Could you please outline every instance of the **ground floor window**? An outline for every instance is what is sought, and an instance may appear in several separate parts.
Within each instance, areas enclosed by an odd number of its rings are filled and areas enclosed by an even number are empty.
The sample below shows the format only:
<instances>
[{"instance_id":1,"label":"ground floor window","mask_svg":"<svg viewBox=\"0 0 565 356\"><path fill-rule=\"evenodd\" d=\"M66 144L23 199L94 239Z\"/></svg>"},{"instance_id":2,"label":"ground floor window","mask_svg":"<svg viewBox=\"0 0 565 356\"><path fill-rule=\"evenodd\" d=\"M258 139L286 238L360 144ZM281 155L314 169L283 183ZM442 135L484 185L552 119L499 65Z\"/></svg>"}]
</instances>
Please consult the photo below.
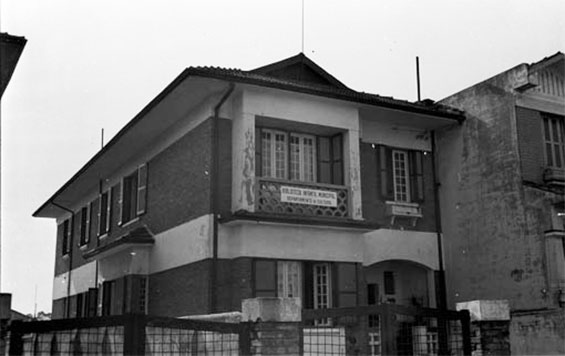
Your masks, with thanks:
<instances>
[{"instance_id":1,"label":"ground floor window","mask_svg":"<svg viewBox=\"0 0 565 356\"><path fill-rule=\"evenodd\" d=\"M302 303L305 308L325 308L353 306L357 305L357 264L351 263L273 260L256 259L253 265L253 288L255 297L298 297L302 299Z\"/></svg>"}]
</instances>

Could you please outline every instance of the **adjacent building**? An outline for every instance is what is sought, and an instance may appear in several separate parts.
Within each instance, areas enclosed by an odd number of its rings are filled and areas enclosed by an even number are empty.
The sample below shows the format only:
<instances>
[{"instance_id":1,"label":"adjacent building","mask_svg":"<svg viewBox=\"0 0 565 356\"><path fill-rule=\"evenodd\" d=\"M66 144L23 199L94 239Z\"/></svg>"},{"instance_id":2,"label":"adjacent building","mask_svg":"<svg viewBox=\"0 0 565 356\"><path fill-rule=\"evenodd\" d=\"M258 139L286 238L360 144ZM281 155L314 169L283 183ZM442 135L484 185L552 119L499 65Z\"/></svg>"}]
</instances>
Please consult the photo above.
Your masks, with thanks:
<instances>
[{"instance_id":1,"label":"adjacent building","mask_svg":"<svg viewBox=\"0 0 565 356\"><path fill-rule=\"evenodd\" d=\"M429 102L414 103L352 90L301 53L293 57L250 71L209 67L189 67L135 117L113 139L34 213L36 217L53 218L57 225L57 249L53 295L53 318L145 312L153 315L180 316L239 310L243 298L267 296L300 297L305 308L322 308L387 303L436 307L443 299L439 218L435 187L433 132L463 121L462 112Z\"/></svg>"},{"instance_id":2,"label":"adjacent building","mask_svg":"<svg viewBox=\"0 0 565 356\"><path fill-rule=\"evenodd\" d=\"M565 353L565 228L565 87L564 83L565 57L561 52L535 63L519 65L445 99L441 103L465 111L467 120L462 124L439 130L437 136L442 225L443 229L449 306L459 302L480 299L509 299L512 315L511 338L513 354Z\"/></svg>"}]
</instances>

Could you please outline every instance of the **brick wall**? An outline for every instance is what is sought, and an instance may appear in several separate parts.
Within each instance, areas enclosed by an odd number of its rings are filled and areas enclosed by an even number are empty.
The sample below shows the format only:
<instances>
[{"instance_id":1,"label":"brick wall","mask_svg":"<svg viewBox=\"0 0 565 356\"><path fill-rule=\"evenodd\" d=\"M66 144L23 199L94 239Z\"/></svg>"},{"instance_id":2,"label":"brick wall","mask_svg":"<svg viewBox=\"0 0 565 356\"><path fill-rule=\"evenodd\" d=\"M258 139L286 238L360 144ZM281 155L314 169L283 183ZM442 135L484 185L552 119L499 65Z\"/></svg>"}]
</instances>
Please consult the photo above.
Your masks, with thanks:
<instances>
[{"instance_id":1,"label":"brick wall","mask_svg":"<svg viewBox=\"0 0 565 356\"><path fill-rule=\"evenodd\" d=\"M377 170L377 150L373 148L371 143L361 142L360 152L361 168L361 183L363 216L367 221L376 222L384 228L401 228L407 230L411 230L431 232L436 231L435 222L435 210L433 180L433 170L431 154L423 155L424 172L424 200L421 204L423 218L418 219L416 226L413 226L411 219L399 218L396 219L394 225L391 225L391 218L386 216L386 205L380 194L380 174Z\"/></svg>"},{"instance_id":2,"label":"brick wall","mask_svg":"<svg viewBox=\"0 0 565 356\"><path fill-rule=\"evenodd\" d=\"M522 176L523 180L534 182L539 184L543 184L543 169L545 165L542 125L542 119L540 112L526 108L516 107L516 119L520 159L522 172Z\"/></svg>"},{"instance_id":3,"label":"brick wall","mask_svg":"<svg viewBox=\"0 0 565 356\"><path fill-rule=\"evenodd\" d=\"M149 314L154 315L176 317L190 315L205 314L209 312L209 277L211 260L204 260L150 275L148 287L149 289L148 307Z\"/></svg>"},{"instance_id":4,"label":"brick wall","mask_svg":"<svg viewBox=\"0 0 565 356\"><path fill-rule=\"evenodd\" d=\"M216 312L224 312L241 310L241 299L253 298L252 283L252 258L243 257L230 260L220 259L218 265L218 285L216 294L217 308Z\"/></svg>"},{"instance_id":5,"label":"brick wall","mask_svg":"<svg viewBox=\"0 0 565 356\"><path fill-rule=\"evenodd\" d=\"M125 227L117 226L120 219L120 184L116 184L111 188L112 210L110 232L107 237L99 241L97 237L98 223L98 198L93 202L90 227L90 243L82 250L87 250L107 244L126 233L142 225L147 225L152 232L156 234L208 213L210 209L209 191L210 177L211 119L208 119L154 157L148 163L148 178L147 213ZM80 267L86 263L82 256L82 252L78 245L79 241L79 213L75 217L72 250L72 268ZM62 259L62 224L58 226L57 237L57 254L55 271L56 275L67 271L71 259ZM230 125L222 119L223 136L229 136ZM232 155L223 147L224 165L227 160L225 156Z\"/></svg>"}]
</instances>

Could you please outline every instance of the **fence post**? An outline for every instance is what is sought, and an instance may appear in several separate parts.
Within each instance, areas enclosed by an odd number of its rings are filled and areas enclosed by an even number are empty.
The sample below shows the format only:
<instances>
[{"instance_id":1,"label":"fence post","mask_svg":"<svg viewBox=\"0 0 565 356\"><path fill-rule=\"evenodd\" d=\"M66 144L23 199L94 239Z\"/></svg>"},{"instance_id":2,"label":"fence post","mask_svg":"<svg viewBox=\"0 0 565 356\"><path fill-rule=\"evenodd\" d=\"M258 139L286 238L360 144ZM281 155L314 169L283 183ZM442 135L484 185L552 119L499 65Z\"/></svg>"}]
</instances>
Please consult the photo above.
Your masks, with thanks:
<instances>
[{"instance_id":1,"label":"fence post","mask_svg":"<svg viewBox=\"0 0 565 356\"><path fill-rule=\"evenodd\" d=\"M449 333L447 315L442 311L440 311L437 321L438 321L438 354L443 356L444 355L449 355L448 342L448 331Z\"/></svg>"},{"instance_id":2,"label":"fence post","mask_svg":"<svg viewBox=\"0 0 565 356\"><path fill-rule=\"evenodd\" d=\"M23 355L23 334L21 331L21 324L24 322L17 320L12 320L10 327L10 334L9 351L9 355Z\"/></svg>"},{"instance_id":3,"label":"fence post","mask_svg":"<svg viewBox=\"0 0 565 356\"><path fill-rule=\"evenodd\" d=\"M242 322L240 324L241 328L239 334L239 354L242 356L247 356L251 355L251 343L252 321Z\"/></svg>"},{"instance_id":4,"label":"fence post","mask_svg":"<svg viewBox=\"0 0 565 356\"><path fill-rule=\"evenodd\" d=\"M145 315L141 314L126 314L124 317L124 334L123 355L145 355L145 328L146 320Z\"/></svg>"},{"instance_id":5,"label":"fence post","mask_svg":"<svg viewBox=\"0 0 565 356\"><path fill-rule=\"evenodd\" d=\"M462 329L463 345L463 355L470 356L472 353L471 339L471 335L470 314L468 310L460 310L459 312Z\"/></svg>"},{"instance_id":6,"label":"fence post","mask_svg":"<svg viewBox=\"0 0 565 356\"><path fill-rule=\"evenodd\" d=\"M396 343L395 336L396 338L395 321L395 315L394 311L388 305L384 305L383 308L381 326L382 348L383 346L382 353L384 355L396 355Z\"/></svg>"}]
</instances>

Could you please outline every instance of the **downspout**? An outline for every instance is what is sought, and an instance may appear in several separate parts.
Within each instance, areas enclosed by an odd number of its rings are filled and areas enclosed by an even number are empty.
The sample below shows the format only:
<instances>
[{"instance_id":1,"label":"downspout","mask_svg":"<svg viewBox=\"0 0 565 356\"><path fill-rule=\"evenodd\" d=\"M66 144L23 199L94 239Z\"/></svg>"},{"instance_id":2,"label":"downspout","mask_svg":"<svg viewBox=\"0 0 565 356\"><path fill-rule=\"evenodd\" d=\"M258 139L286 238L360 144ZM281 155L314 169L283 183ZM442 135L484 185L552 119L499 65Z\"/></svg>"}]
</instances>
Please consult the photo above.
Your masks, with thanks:
<instances>
[{"instance_id":1,"label":"downspout","mask_svg":"<svg viewBox=\"0 0 565 356\"><path fill-rule=\"evenodd\" d=\"M437 290L437 304L439 310L447 310L446 282L445 278L444 261L443 256L442 229L441 212L439 194L439 190L440 184L437 179L436 152L436 139L435 130L431 131L432 161L432 167L434 190L434 204L435 220L437 236L438 258L438 277L435 283L438 283Z\"/></svg>"},{"instance_id":2,"label":"downspout","mask_svg":"<svg viewBox=\"0 0 565 356\"><path fill-rule=\"evenodd\" d=\"M209 287L209 309L210 313L214 313L217 309L217 297L216 299L217 289L218 249L218 226L219 204L219 172L220 168L219 149L220 140L219 137L219 113L222 106L232 93L235 87L234 83L230 83L228 88L214 108L214 116L212 122L212 139L210 176L211 182L210 184L212 197L211 202L211 208L213 229L212 234L212 262L210 270Z\"/></svg>"},{"instance_id":3,"label":"downspout","mask_svg":"<svg viewBox=\"0 0 565 356\"><path fill-rule=\"evenodd\" d=\"M65 305L65 317L68 318L70 317L70 301L71 279L72 270L73 254L73 241L70 241L69 260L68 282L67 283L67 293ZM74 212L67 208L52 201L52 205L53 205L71 214L71 218L70 229L74 229ZM71 230L71 237L75 238L74 237L74 231ZM64 236L63 239L64 241Z\"/></svg>"}]
</instances>

